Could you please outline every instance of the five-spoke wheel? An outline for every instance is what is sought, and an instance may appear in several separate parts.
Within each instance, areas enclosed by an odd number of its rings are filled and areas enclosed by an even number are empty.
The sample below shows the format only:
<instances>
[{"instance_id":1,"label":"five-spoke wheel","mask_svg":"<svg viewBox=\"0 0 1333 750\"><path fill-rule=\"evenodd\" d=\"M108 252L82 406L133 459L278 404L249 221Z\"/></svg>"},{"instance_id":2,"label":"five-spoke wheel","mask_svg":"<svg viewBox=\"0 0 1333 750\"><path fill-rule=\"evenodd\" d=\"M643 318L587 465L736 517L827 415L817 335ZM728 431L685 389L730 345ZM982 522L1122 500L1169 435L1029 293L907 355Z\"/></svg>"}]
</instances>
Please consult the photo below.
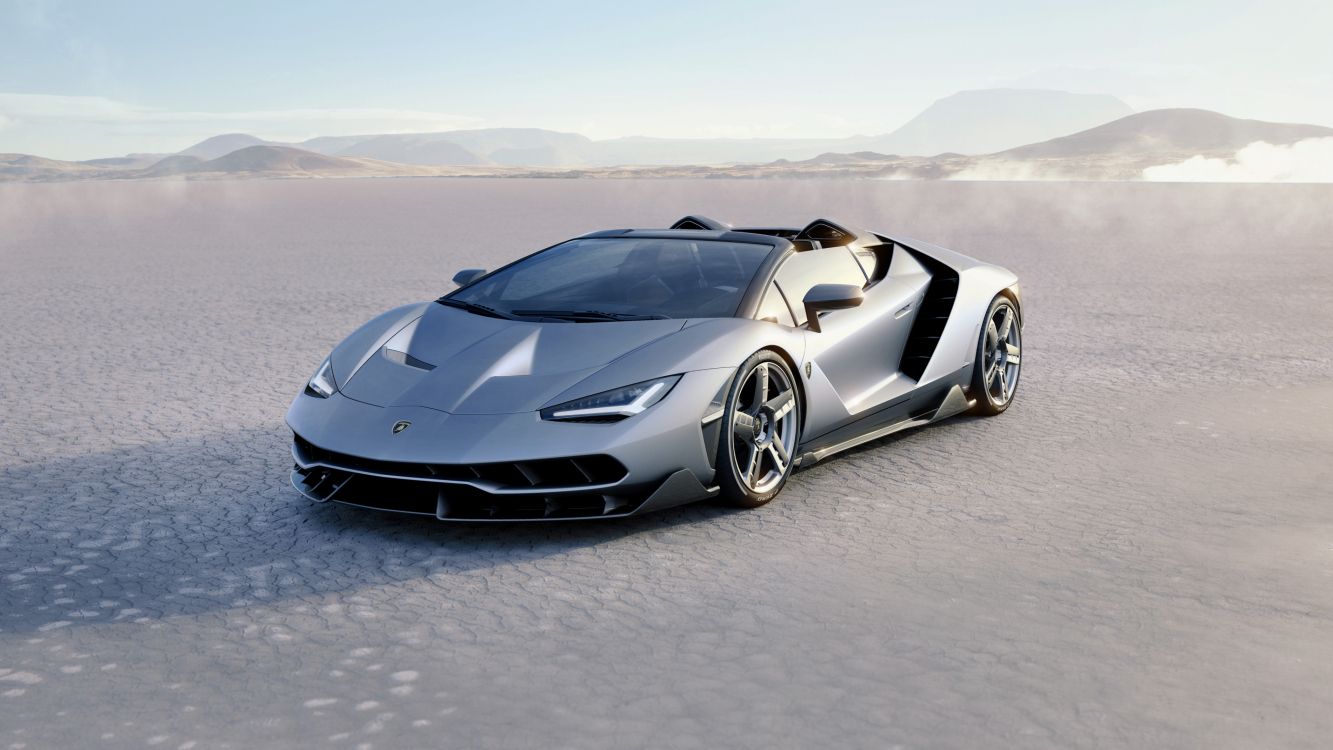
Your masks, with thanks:
<instances>
[{"instance_id":1,"label":"five-spoke wheel","mask_svg":"<svg viewBox=\"0 0 1333 750\"><path fill-rule=\"evenodd\" d=\"M972 395L976 400L978 413L993 415L1003 412L1012 401L1019 381L1021 362L1021 325L1016 307L1007 297L999 296L993 301L986 318L980 338L972 387Z\"/></svg>"},{"instance_id":2,"label":"five-spoke wheel","mask_svg":"<svg viewBox=\"0 0 1333 750\"><path fill-rule=\"evenodd\" d=\"M799 434L800 406L793 375L783 360L772 351L761 351L752 356L739 370L729 395L725 417L729 428L722 436L718 460L719 481L725 501L747 507L761 505L775 496L790 472Z\"/></svg>"}]
</instances>

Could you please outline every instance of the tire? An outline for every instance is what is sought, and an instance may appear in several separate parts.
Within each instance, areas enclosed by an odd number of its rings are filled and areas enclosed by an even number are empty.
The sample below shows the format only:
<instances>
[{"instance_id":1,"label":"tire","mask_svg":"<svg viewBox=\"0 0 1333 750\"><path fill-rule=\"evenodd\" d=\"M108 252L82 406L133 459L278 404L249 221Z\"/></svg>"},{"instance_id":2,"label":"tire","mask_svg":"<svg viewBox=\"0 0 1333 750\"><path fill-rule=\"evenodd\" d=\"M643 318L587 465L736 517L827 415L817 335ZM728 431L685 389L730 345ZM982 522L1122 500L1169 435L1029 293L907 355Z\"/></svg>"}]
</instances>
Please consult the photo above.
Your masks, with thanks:
<instances>
[{"instance_id":1,"label":"tire","mask_svg":"<svg viewBox=\"0 0 1333 750\"><path fill-rule=\"evenodd\" d=\"M742 364L728 394L716 462L721 501L732 506L752 508L766 504L779 493L790 475L799 438L801 407L796 379L783 359L771 350L760 350Z\"/></svg>"},{"instance_id":2,"label":"tire","mask_svg":"<svg viewBox=\"0 0 1333 750\"><path fill-rule=\"evenodd\" d=\"M1016 305L1008 296L998 295L992 302L983 321L978 343L970 394L977 401L972 413L984 416L993 416L1003 413L1014 401L1021 371L1021 317Z\"/></svg>"}]
</instances>

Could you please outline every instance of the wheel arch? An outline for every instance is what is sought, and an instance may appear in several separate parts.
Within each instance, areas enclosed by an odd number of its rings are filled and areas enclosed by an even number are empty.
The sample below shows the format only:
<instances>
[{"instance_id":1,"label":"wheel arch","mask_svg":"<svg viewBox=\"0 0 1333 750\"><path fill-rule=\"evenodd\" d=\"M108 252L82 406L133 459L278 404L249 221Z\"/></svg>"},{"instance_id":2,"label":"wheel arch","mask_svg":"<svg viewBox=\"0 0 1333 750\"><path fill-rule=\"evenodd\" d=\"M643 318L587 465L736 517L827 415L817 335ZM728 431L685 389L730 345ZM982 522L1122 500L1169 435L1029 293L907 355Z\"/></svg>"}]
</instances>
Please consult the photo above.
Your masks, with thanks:
<instances>
[{"instance_id":1,"label":"wheel arch","mask_svg":"<svg viewBox=\"0 0 1333 750\"><path fill-rule=\"evenodd\" d=\"M1018 315L1020 328L1024 325L1024 320L1025 316L1020 283L1014 283L1000 291L999 295L1004 296L1012 302Z\"/></svg>"}]
</instances>

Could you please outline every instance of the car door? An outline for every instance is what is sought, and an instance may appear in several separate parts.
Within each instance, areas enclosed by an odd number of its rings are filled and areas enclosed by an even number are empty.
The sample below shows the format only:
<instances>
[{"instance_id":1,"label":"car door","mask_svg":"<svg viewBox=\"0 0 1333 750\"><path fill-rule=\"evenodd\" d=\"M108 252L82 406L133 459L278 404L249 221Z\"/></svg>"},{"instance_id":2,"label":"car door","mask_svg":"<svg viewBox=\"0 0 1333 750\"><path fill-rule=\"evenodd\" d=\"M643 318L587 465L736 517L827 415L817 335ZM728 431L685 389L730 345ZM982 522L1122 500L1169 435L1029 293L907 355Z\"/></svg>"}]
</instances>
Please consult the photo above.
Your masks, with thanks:
<instances>
[{"instance_id":1,"label":"car door","mask_svg":"<svg viewBox=\"0 0 1333 750\"><path fill-rule=\"evenodd\" d=\"M900 372L903 350L931 274L905 251L895 251L886 275L866 289L864 301L859 307L822 313L820 321L821 332L807 332L806 360L811 366L811 379L817 374L826 379L842 409L813 415L812 429L833 428L870 412L910 391L915 383ZM791 305L799 326L806 323L802 300L809 288L821 283L867 285L867 276L849 249L836 246L794 254L777 272L775 281Z\"/></svg>"}]
</instances>

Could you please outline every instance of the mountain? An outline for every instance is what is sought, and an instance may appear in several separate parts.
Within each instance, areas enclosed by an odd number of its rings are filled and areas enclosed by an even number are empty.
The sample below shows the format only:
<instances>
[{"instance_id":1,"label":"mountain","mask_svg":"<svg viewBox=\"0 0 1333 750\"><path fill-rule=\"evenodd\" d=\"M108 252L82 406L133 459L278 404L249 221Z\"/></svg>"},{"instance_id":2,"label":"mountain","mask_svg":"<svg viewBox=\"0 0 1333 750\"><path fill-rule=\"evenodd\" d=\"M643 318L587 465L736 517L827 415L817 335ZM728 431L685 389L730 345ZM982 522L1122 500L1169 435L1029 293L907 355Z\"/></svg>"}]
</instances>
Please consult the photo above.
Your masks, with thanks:
<instances>
[{"instance_id":1,"label":"mountain","mask_svg":"<svg viewBox=\"0 0 1333 750\"><path fill-rule=\"evenodd\" d=\"M350 174L367 172L378 173L386 171L378 164L369 160L332 156L273 142L269 142L244 134L231 134L211 138L183 151L160 160L144 170L139 176L151 177L190 174L245 174L316 175L320 173ZM233 144L247 144L213 157L200 156L221 151ZM390 171L399 165L385 165Z\"/></svg>"},{"instance_id":2,"label":"mountain","mask_svg":"<svg viewBox=\"0 0 1333 750\"><path fill-rule=\"evenodd\" d=\"M851 153L844 153L826 152L810 159L794 162L787 160L779 160L773 163L789 164L824 165L841 165L892 160L900 157L868 151L860 151Z\"/></svg>"},{"instance_id":3,"label":"mountain","mask_svg":"<svg viewBox=\"0 0 1333 750\"><path fill-rule=\"evenodd\" d=\"M876 153L826 154L800 162L779 160L766 165L730 169L728 176L773 177L885 177L919 179L1018 180L1139 180L1147 168L1200 156L1231 160L1239 150L1258 140L1282 146L1306 139L1333 136L1333 128L1311 125L1244 120L1209 111L1194 109L1164 109L1133 114L1080 132L985 155L939 154L931 157L882 155Z\"/></svg>"},{"instance_id":4,"label":"mountain","mask_svg":"<svg viewBox=\"0 0 1333 750\"><path fill-rule=\"evenodd\" d=\"M238 150L212 160L202 161L195 157L178 154L163 160L148 170L120 175L126 177L150 177L178 175L190 178L267 177L287 178L330 177L454 176L479 174L502 175L507 172L504 168L404 164L357 157L330 156L283 145L257 145Z\"/></svg>"},{"instance_id":5,"label":"mountain","mask_svg":"<svg viewBox=\"0 0 1333 750\"><path fill-rule=\"evenodd\" d=\"M298 143L288 144L301 149L327 155L336 155L341 151L358 143L378 137L378 135L371 134L369 135L337 136L324 136L312 138Z\"/></svg>"},{"instance_id":6,"label":"mountain","mask_svg":"<svg viewBox=\"0 0 1333 750\"><path fill-rule=\"evenodd\" d=\"M1238 149L1257 141L1263 141L1276 145L1286 145L1302 139L1333 136L1333 128L1314 125L1279 123L1234 118L1215 112L1198 109L1161 109L1134 114L1094 128L994 154L1009 159L1057 159L1120 156L1190 156L1198 154L1232 156Z\"/></svg>"},{"instance_id":7,"label":"mountain","mask_svg":"<svg viewBox=\"0 0 1333 750\"><path fill-rule=\"evenodd\" d=\"M175 154L164 158L146 167L140 176L149 177L158 177L185 174L194 170L205 161L197 156L182 154Z\"/></svg>"},{"instance_id":8,"label":"mountain","mask_svg":"<svg viewBox=\"0 0 1333 750\"><path fill-rule=\"evenodd\" d=\"M586 164L589 159L589 147L593 142L582 135L531 128L494 128L489 129L351 137L341 144L335 139L311 139L319 143L305 142L300 146L314 145L320 152L332 155L362 157L407 164L428 165L478 165L491 164L533 166L562 166Z\"/></svg>"},{"instance_id":9,"label":"mountain","mask_svg":"<svg viewBox=\"0 0 1333 750\"><path fill-rule=\"evenodd\" d=\"M861 149L886 153L920 156L927 156L950 152L966 154L986 154L1083 130L1121 118L1134 112L1129 106L1113 96L1068 93L1062 91L1015 89L989 89L959 92L936 102L905 124L888 135L870 138L860 144Z\"/></svg>"},{"instance_id":10,"label":"mountain","mask_svg":"<svg viewBox=\"0 0 1333 750\"><path fill-rule=\"evenodd\" d=\"M817 139L733 138L706 139L698 138L658 138L636 136L592 142L588 152L588 166L636 165L711 165L766 162L778 159L806 159L824 152L855 150L865 138Z\"/></svg>"},{"instance_id":11,"label":"mountain","mask_svg":"<svg viewBox=\"0 0 1333 750\"><path fill-rule=\"evenodd\" d=\"M66 179L85 177L94 177L107 170L95 165L79 162L57 160L25 154L3 153L0 157L0 180L43 180Z\"/></svg>"},{"instance_id":12,"label":"mountain","mask_svg":"<svg viewBox=\"0 0 1333 750\"><path fill-rule=\"evenodd\" d=\"M373 134L316 137L299 143L283 143L263 140L246 134L231 134L210 138L178 153L208 159L213 159L243 148L259 145L292 147L328 156L371 159L402 164L426 166L479 166L491 164L526 166L572 166L590 163L592 141L582 135L531 128L492 128L431 133Z\"/></svg>"},{"instance_id":13,"label":"mountain","mask_svg":"<svg viewBox=\"0 0 1333 750\"><path fill-rule=\"evenodd\" d=\"M937 101L907 123L888 134L832 139L675 139L633 137L591 142L587 162L593 166L719 164L811 159L827 153L868 152L920 156L954 153L975 154L988 153L1085 129L1133 113L1132 108L1114 97L1042 90L994 89L961 92Z\"/></svg>"},{"instance_id":14,"label":"mountain","mask_svg":"<svg viewBox=\"0 0 1333 750\"><path fill-rule=\"evenodd\" d=\"M238 150L194 166L190 172L249 173L273 173L287 175L301 175L317 173L354 173L366 171L367 165L356 160L329 156L285 146L257 145Z\"/></svg>"},{"instance_id":15,"label":"mountain","mask_svg":"<svg viewBox=\"0 0 1333 750\"><path fill-rule=\"evenodd\" d=\"M218 135L180 152L209 160L248 146L265 145L291 146L330 156L366 158L412 165L445 166L603 167L621 165L710 165L769 162L777 159L806 160L822 154L866 151L921 156L945 153L987 153L1063 135L1110 121L1133 111L1114 97L1039 90L998 89L961 92L940 100L895 131L883 135L840 138L662 138L637 136L595 141L579 134L532 128L497 128L421 133L317 137L295 144L270 142L245 134Z\"/></svg>"},{"instance_id":16,"label":"mountain","mask_svg":"<svg viewBox=\"0 0 1333 750\"><path fill-rule=\"evenodd\" d=\"M586 152L594 142L582 135L534 128L492 128L485 129L453 131L442 134L449 141L498 164L548 166L583 162L586 158Z\"/></svg>"},{"instance_id":17,"label":"mountain","mask_svg":"<svg viewBox=\"0 0 1333 750\"><path fill-rule=\"evenodd\" d=\"M86 160L79 162L86 165L98 167L121 168L147 167L164 158L166 154L130 154L123 157L115 157Z\"/></svg>"},{"instance_id":18,"label":"mountain","mask_svg":"<svg viewBox=\"0 0 1333 750\"><path fill-rule=\"evenodd\" d=\"M424 165L478 165L487 163L486 159L451 141L433 134L415 135L384 135L360 142L335 152L339 156L362 157L403 164Z\"/></svg>"},{"instance_id":19,"label":"mountain","mask_svg":"<svg viewBox=\"0 0 1333 750\"><path fill-rule=\"evenodd\" d=\"M896 132L884 136L835 139L665 139L636 137L594 141L577 134L536 129L504 128L428 133L321 137L301 143L309 148L270 142L243 133L217 136L164 159L147 154L73 162L20 154L0 154L0 181L47 181L83 179L369 176L705 177L794 177L1009 180L1052 179L1079 180L1140 180L1145 168L1201 156L1229 159L1240 149L1258 140L1281 146L1309 138L1333 137L1333 127L1245 120L1199 109L1168 109L1134 113L1069 134L970 157L951 148L930 155L912 154L909 139L921 144L923 122L958 128L967 123L986 138L1009 137L1030 125L1009 106L1022 101L1033 107L1055 94L1052 110L1069 117L1087 117L1124 106L1113 99L1031 91L969 92L946 98ZM940 134L953 145L964 142L966 130Z\"/></svg>"},{"instance_id":20,"label":"mountain","mask_svg":"<svg viewBox=\"0 0 1333 750\"><path fill-rule=\"evenodd\" d=\"M269 142L247 134L234 133L215 136L207 139L178 153L185 155L198 157L205 160L214 159L247 147L259 145L269 145Z\"/></svg>"}]
</instances>

